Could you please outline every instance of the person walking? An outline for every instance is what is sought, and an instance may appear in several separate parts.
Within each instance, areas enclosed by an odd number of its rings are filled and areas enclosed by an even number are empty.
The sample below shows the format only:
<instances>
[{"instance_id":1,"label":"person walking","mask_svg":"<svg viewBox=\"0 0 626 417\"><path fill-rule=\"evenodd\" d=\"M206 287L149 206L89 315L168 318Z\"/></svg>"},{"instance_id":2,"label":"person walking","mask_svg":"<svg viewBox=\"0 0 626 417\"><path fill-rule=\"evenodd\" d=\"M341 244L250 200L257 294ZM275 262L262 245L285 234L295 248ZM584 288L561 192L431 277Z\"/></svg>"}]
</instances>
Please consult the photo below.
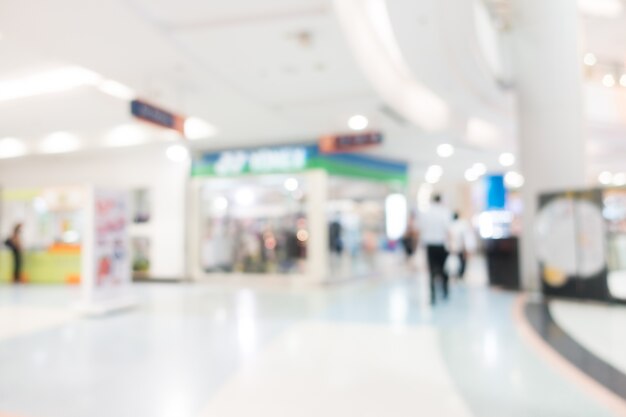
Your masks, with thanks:
<instances>
[{"instance_id":1,"label":"person walking","mask_svg":"<svg viewBox=\"0 0 626 417\"><path fill-rule=\"evenodd\" d=\"M13 282L17 284L21 282L22 258L22 246L21 237L22 225L23 224L19 223L14 226L13 231L10 237L5 241L5 245L8 247L12 254L13 260Z\"/></svg>"},{"instance_id":2,"label":"person walking","mask_svg":"<svg viewBox=\"0 0 626 417\"><path fill-rule=\"evenodd\" d=\"M458 212L455 212L453 216L453 221L450 226L449 231L449 236L448 249L450 254L448 260L449 265L451 260L450 256L453 256L456 261L451 263L455 264L452 272L448 267L447 269L449 274L453 275L459 279L463 278L466 268L467 258L467 254L469 250L471 235L471 227L465 219L461 218Z\"/></svg>"},{"instance_id":3,"label":"person walking","mask_svg":"<svg viewBox=\"0 0 626 417\"><path fill-rule=\"evenodd\" d=\"M444 299L448 298L448 285L449 277L445 267L446 260L448 253L446 247L447 240L452 217L450 210L443 205L439 194L435 194L432 198L431 207L420 215L420 233L421 239L426 249L428 267L430 276L431 304L435 304L436 298L435 285L437 277L441 275Z\"/></svg>"}]
</instances>

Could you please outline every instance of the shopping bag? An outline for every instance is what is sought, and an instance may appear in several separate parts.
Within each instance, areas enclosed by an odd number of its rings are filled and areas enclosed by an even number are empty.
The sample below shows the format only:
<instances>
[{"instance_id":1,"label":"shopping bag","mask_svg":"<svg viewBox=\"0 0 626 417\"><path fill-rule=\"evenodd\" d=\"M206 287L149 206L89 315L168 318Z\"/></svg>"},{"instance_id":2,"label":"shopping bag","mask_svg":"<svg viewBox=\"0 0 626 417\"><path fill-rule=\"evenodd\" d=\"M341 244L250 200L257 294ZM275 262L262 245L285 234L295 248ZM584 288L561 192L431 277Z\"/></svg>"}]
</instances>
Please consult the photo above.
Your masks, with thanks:
<instances>
[{"instance_id":1,"label":"shopping bag","mask_svg":"<svg viewBox=\"0 0 626 417\"><path fill-rule=\"evenodd\" d=\"M447 256L444 268L447 274L451 276L458 276L460 271L461 263L460 256L457 254L452 253Z\"/></svg>"}]
</instances>

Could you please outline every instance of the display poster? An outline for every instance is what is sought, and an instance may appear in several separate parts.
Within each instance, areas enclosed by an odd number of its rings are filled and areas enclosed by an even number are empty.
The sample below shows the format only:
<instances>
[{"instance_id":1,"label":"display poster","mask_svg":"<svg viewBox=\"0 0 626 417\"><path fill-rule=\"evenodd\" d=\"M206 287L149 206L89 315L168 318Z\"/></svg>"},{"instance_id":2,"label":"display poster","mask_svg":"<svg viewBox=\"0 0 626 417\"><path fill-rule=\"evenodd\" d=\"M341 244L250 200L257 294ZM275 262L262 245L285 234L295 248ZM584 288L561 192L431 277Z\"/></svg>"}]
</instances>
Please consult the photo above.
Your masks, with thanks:
<instances>
[{"instance_id":1,"label":"display poster","mask_svg":"<svg viewBox=\"0 0 626 417\"><path fill-rule=\"evenodd\" d=\"M88 203L86 209L82 264L82 279L83 293L82 308L90 312L100 313L119 308L127 307L132 304L130 289L132 274L131 256L129 245L130 206L128 193L124 191L93 188L88 191Z\"/></svg>"},{"instance_id":2,"label":"display poster","mask_svg":"<svg viewBox=\"0 0 626 417\"><path fill-rule=\"evenodd\" d=\"M610 298L607 281L606 242L607 231L602 211L603 206L601 190L589 190L544 194L540 196L538 216L536 222L537 252L540 265L543 292L547 295L552 295L590 299L605 300Z\"/></svg>"}]
</instances>

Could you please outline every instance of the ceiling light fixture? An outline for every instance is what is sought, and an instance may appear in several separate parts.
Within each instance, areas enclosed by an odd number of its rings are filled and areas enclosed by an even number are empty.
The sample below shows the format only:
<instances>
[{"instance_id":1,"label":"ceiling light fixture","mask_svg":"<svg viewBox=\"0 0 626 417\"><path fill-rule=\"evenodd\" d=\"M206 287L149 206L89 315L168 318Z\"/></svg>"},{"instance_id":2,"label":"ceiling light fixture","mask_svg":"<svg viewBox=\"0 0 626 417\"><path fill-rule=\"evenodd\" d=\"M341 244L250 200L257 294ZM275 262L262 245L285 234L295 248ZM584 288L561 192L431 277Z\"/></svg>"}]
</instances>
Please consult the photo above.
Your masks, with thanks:
<instances>
[{"instance_id":1,"label":"ceiling light fixture","mask_svg":"<svg viewBox=\"0 0 626 417\"><path fill-rule=\"evenodd\" d=\"M98 84L98 89L102 92L111 96L122 100L131 101L137 97L135 91L123 84L113 80L104 80Z\"/></svg>"},{"instance_id":2,"label":"ceiling light fixture","mask_svg":"<svg viewBox=\"0 0 626 417\"><path fill-rule=\"evenodd\" d=\"M598 182L603 185L609 185L611 184L613 180L613 176L611 172L607 171L604 171L598 175Z\"/></svg>"},{"instance_id":3,"label":"ceiling light fixture","mask_svg":"<svg viewBox=\"0 0 626 417\"><path fill-rule=\"evenodd\" d=\"M515 171L511 171L506 173L504 179L506 186L507 186L514 189L521 188L524 184L525 180L523 176Z\"/></svg>"},{"instance_id":4,"label":"ceiling light fixture","mask_svg":"<svg viewBox=\"0 0 626 417\"><path fill-rule=\"evenodd\" d=\"M626 73L625 73L621 75L619 82L622 87L626 87Z\"/></svg>"},{"instance_id":5,"label":"ceiling light fixture","mask_svg":"<svg viewBox=\"0 0 626 417\"><path fill-rule=\"evenodd\" d=\"M615 77L613 74L605 74L602 80L602 82L604 86L609 88L615 86L616 82Z\"/></svg>"},{"instance_id":6,"label":"ceiling light fixture","mask_svg":"<svg viewBox=\"0 0 626 417\"><path fill-rule=\"evenodd\" d=\"M80 67L65 67L13 80L0 81L0 101L4 101L29 97L45 94L62 92L87 85L94 85L100 81L101 77L96 73Z\"/></svg>"},{"instance_id":7,"label":"ceiling light fixture","mask_svg":"<svg viewBox=\"0 0 626 417\"><path fill-rule=\"evenodd\" d=\"M427 170L425 176L425 181L430 184L434 184L438 182L443 174L443 169L441 166L437 165L431 165Z\"/></svg>"},{"instance_id":8,"label":"ceiling light fixture","mask_svg":"<svg viewBox=\"0 0 626 417\"><path fill-rule=\"evenodd\" d=\"M514 154L506 152L507 153L502 153L499 157L499 163L504 167L509 167L515 164L516 158Z\"/></svg>"},{"instance_id":9,"label":"ceiling light fixture","mask_svg":"<svg viewBox=\"0 0 626 417\"><path fill-rule=\"evenodd\" d=\"M351 130L358 131L366 129L368 127L369 123L368 119L364 116L359 114L351 116L348 121L348 125Z\"/></svg>"},{"instance_id":10,"label":"ceiling light fixture","mask_svg":"<svg viewBox=\"0 0 626 417\"><path fill-rule=\"evenodd\" d=\"M79 149L81 145L80 139L74 134L67 132L55 132L45 137L40 144L39 151L43 153L54 154L67 153L75 151Z\"/></svg>"},{"instance_id":11,"label":"ceiling light fixture","mask_svg":"<svg viewBox=\"0 0 626 417\"><path fill-rule=\"evenodd\" d=\"M472 169L479 177L483 175L487 172L487 168L485 164L481 163L475 163L472 167Z\"/></svg>"},{"instance_id":12,"label":"ceiling light fixture","mask_svg":"<svg viewBox=\"0 0 626 417\"><path fill-rule=\"evenodd\" d=\"M442 144L437 147L437 153L440 157L445 158L447 158L453 155L455 151L455 149L452 145L448 144Z\"/></svg>"},{"instance_id":13,"label":"ceiling light fixture","mask_svg":"<svg viewBox=\"0 0 626 417\"><path fill-rule=\"evenodd\" d=\"M197 117L189 117L185 119L184 126L184 134L187 139L193 140L204 139L215 135L218 132L214 126L202 119Z\"/></svg>"},{"instance_id":14,"label":"ceiling light fixture","mask_svg":"<svg viewBox=\"0 0 626 417\"><path fill-rule=\"evenodd\" d=\"M173 162L177 163L181 163L186 162L189 158L189 153L188 149L184 146L179 144L169 146L166 150L166 154L167 158Z\"/></svg>"},{"instance_id":15,"label":"ceiling light fixture","mask_svg":"<svg viewBox=\"0 0 626 417\"><path fill-rule=\"evenodd\" d=\"M584 57L584 64L588 66L593 66L597 63L597 59L595 55L592 53L586 53Z\"/></svg>"},{"instance_id":16,"label":"ceiling light fixture","mask_svg":"<svg viewBox=\"0 0 626 417\"><path fill-rule=\"evenodd\" d=\"M27 148L23 141L16 138L10 137L0 139L0 159L13 158L25 155L27 152Z\"/></svg>"},{"instance_id":17,"label":"ceiling light fixture","mask_svg":"<svg viewBox=\"0 0 626 417\"><path fill-rule=\"evenodd\" d=\"M473 182L477 180L480 176L471 168L470 168L465 171L465 179L469 182Z\"/></svg>"}]
</instances>

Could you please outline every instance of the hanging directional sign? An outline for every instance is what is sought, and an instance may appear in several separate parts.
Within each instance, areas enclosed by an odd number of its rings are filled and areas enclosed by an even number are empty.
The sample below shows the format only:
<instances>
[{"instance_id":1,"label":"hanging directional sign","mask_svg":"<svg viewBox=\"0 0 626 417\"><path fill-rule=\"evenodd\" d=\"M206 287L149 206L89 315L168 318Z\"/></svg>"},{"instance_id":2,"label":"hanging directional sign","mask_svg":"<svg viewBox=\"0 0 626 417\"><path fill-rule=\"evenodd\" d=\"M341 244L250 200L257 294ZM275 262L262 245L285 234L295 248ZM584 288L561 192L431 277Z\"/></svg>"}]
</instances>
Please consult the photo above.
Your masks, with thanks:
<instances>
[{"instance_id":1,"label":"hanging directional sign","mask_svg":"<svg viewBox=\"0 0 626 417\"><path fill-rule=\"evenodd\" d=\"M319 145L320 151L323 153L331 153L350 152L371 146L380 145L383 141L383 135L378 132L367 132L363 133L336 135L327 135L320 138Z\"/></svg>"},{"instance_id":2,"label":"hanging directional sign","mask_svg":"<svg viewBox=\"0 0 626 417\"><path fill-rule=\"evenodd\" d=\"M172 129L184 134L184 127L185 117L176 114L153 105L142 100L133 100L131 103L131 111L132 115L144 121L166 128Z\"/></svg>"}]
</instances>

